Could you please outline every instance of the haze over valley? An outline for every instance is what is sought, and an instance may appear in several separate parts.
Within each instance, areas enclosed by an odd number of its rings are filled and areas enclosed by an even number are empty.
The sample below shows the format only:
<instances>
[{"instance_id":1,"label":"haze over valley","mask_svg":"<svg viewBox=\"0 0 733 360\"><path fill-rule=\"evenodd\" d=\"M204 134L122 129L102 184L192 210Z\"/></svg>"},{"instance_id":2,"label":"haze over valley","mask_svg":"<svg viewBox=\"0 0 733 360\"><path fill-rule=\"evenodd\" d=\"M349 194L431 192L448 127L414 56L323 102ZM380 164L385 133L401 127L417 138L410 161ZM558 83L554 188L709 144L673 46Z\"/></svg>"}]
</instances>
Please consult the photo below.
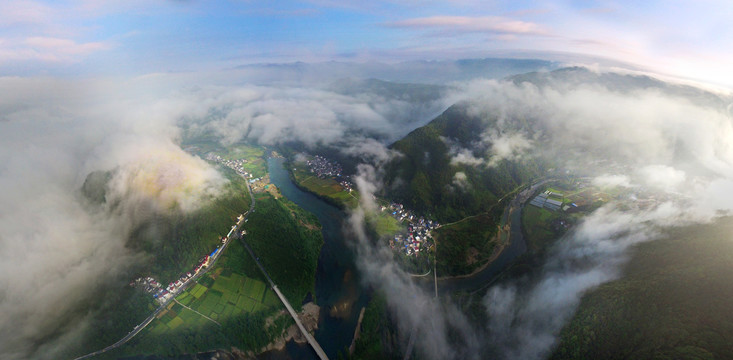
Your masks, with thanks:
<instances>
[{"instance_id":1,"label":"haze over valley","mask_svg":"<svg viewBox=\"0 0 733 360\"><path fill-rule=\"evenodd\" d=\"M536 4L462 2L394 3L285 2L278 7L254 2L64 3L24 1L0 4L0 108L0 324L0 359L211 359L394 359L589 359L634 358L731 359L730 263L733 198L733 81L727 68L725 3L650 4L545 2Z\"/></svg>"}]
</instances>

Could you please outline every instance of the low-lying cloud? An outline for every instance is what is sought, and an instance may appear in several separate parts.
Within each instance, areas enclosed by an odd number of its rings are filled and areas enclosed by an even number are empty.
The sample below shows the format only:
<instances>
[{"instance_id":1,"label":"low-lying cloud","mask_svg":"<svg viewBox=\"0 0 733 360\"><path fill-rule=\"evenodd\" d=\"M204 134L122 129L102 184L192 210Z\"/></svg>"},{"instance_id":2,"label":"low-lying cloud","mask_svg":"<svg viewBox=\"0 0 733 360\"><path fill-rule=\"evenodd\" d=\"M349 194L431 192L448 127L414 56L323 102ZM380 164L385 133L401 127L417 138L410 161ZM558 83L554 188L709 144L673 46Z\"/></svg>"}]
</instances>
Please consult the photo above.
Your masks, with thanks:
<instances>
[{"instance_id":1,"label":"low-lying cloud","mask_svg":"<svg viewBox=\"0 0 733 360\"><path fill-rule=\"evenodd\" d=\"M572 316L583 292L619 276L628 251L634 244L656 238L663 227L709 220L733 208L733 126L728 108L709 106L656 87L620 91L601 84L535 84L487 80L468 81L451 94L421 104L367 92L343 93L321 86L240 85L241 79L211 85L170 75L154 75L125 82L0 78L0 188L0 254L3 258L0 282L0 357L11 359L48 359L65 346L80 340L92 315L69 318L91 292L136 265L137 255L125 248L126 237L134 225L137 206L191 211L219 192L225 180L205 162L185 153L176 144L183 135L209 134L225 145L244 140L272 146L296 141L308 146L339 145L344 153L379 166L361 166L356 181L363 205L352 213L349 224L356 237L357 262L367 282L385 293L390 307L397 315L401 335L417 331L416 351L427 359L482 358L488 353L503 358L542 358L551 352L561 327ZM374 245L365 232L364 215L377 210L371 195L380 189L380 165L398 154L384 146L427 121L457 99L469 101L471 113L492 123L472 149L449 145L453 163L488 167L500 161L545 156L564 168L594 179L595 185L653 192L662 200L654 207L622 208L611 202L586 218L578 227L555 245L537 277L495 285L481 301L490 317L487 324L473 325L458 306L419 287L393 262L390 250ZM96 211L79 192L88 173L109 170L114 174L108 185L108 202L125 203L121 212ZM455 173L451 186L457 189L470 186L465 173Z\"/></svg>"},{"instance_id":2,"label":"low-lying cloud","mask_svg":"<svg viewBox=\"0 0 733 360\"><path fill-rule=\"evenodd\" d=\"M404 270L394 262L392 251L381 244L375 243L367 234L365 217L378 211L374 198L374 193L380 185L380 171L369 165L360 165L355 180L357 188L360 192L360 206L352 211L348 220L348 231L353 235L357 266L361 272L367 285L375 287L385 294L388 306L398 319L397 325L405 343L414 331L416 352L423 357L431 359L447 359L451 358L472 359L479 359L479 352L481 341L474 329L469 324L466 315L461 312L455 304L441 301L433 294L418 286ZM449 337L450 332L462 340L460 344L455 344Z\"/></svg>"},{"instance_id":3,"label":"low-lying cloud","mask_svg":"<svg viewBox=\"0 0 733 360\"><path fill-rule=\"evenodd\" d=\"M587 177L590 182L602 188L624 187L626 196L619 201L612 201L590 214L548 250L540 269L521 279L509 279L492 286L481 300L488 317L486 324L472 324L449 299L434 300L431 292L416 286L392 262L390 254L377 255L382 251L367 238L363 229L363 212L371 211L367 204L352 214L351 226L358 235L357 250L359 265L368 283L383 292L397 320L401 334L406 337L417 329L417 350L421 356L430 359L461 358L540 359L551 355L562 328L573 315L584 293L621 276L631 248L638 243L658 239L665 228L708 222L733 210L733 146L733 122L726 106L716 107L662 88L639 88L622 91L600 83L572 84L560 82L541 85L481 80L465 84L465 100L470 103L470 114L484 118L489 126L479 141L466 149L445 138L454 165L484 166L491 164L491 156L513 160L529 157L549 159L565 170ZM378 172L364 172L357 183L371 195L380 184ZM458 189L465 181L465 174L457 171L450 186ZM404 299L416 299L406 307Z\"/></svg>"},{"instance_id":4,"label":"low-lying cloud","mask_svg":"<svg viewBox=\"0 0 733 360\"><path fill-rule=\"evenodd\" d=\"M263 145L276 145L292 142L302 143L309 147L337 144L347 145L372 141L376 138L384 144L397 140L413 129L425 124L449 105L450 99L442 97L418 103L370 92L351 94L342 94L328 89L308 87L279 87L246 85L235 87L209 87L181 95L180 102L186 106L182 123L192 134L213 133L226 145L242 140L255 141Z\"/></svg>"},{"instance_id":5,"label":"low-lying cloud","mask_svg":"<svg viewBox=\"0 0 733 360\"><path fill-rule=\"evenodd\" d=\"M141 258L124 246L135 224L137 210L142 203L158 211L191 210L217 193L224 181L219 174L203 161L186 154L173 142L178 133L172 125L175 119L165 115L155 99L142 100L139 92L127 93L124 88L110 88L106 82L78 82L55 80L0 78L0 88L5 96L0 101L0 112L4 120L0 125L0 184L4 190L0 194L0 253L3 259L0 270L5 275L0 278L0 357L4 359L56 359L59 352L83 340L94 313L87 308L90 294L111 283L126 282L118 276L136 267ZM88 174L93 171L112 171L106 194L108 202L115 202L126 210L112 212L90 204L80 190Z\"/></svg>"}]
</instances>

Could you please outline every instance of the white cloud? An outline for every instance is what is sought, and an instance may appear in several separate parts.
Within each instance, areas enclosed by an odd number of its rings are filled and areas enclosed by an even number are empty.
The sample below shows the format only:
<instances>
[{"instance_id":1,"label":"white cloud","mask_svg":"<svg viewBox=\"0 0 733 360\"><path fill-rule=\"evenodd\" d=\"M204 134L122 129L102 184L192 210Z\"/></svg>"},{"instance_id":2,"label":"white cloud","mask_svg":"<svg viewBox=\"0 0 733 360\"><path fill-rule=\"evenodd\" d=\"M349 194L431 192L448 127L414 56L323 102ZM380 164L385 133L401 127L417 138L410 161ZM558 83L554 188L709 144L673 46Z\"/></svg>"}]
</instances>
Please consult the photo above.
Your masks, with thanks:
<instances>
[{"instance_id":1,"label":"white cloud","mask_svg":"<svg viewBox=\"0 0 733 360\"><path fill-rule=\"evenodd\" d=\"M664 191L670 192L679 190L685 181L686 179L686 175L684 171L678 170L670 166L662 165L648 165L638 170L638 173L646 184Z\"/></svg>"},{"instance_id":2,"label":"white cloud","mask_svg":"<svg viewBox=\"0 0 733 360\"><path fill-rule=\"evenodd\" d=\"M483 141L490 144L490 157L489 166L493 166L504 160L518 160L522 155L526 151L532 147L532 142L520 133L500 134L490 131L483 135Z\"/></svg>"},{"instance_id":3,"label":"white cloud","mask_svg":"<svg viewBox=\"0 0 733 360\"><path fill-rule=\"evenodd\" d=\"M604 174L595 177L592 181L593 185L603 188L608 187L631 187L631 181L628 175L610 174Z\"/></svg>"},{"instance_id":4,"label":"white cloud","mask_svg":"<svg viewBox=\"0 0 733 360\"><path fill-rule=\"evenodd\" d=\"M222 186L221 176L204 162L183 152L172 140L178 135L171 125L176 120L160 109L157 99L140 99L142 92L131 89L112 88L104 81L74 81L38 79L0 78L0 92L7 95L0 99L0 145L0 185L4 190L0 194L0 262L0 319L0 356L4 359L56 359L59 350L73 341L79 341L93 313L88 307L89 295L104 285L117 284L119 274L137 265L140 257L125 246L129 234L144 215L139 211L141 203L164 212L177 208L191 210ZM111 181L108 196L120 205L114 213L90 207L79 191L91 170L115 170L116 175ZM70 333L64 329L78 329Z\"/></svg>"}]
</instances>

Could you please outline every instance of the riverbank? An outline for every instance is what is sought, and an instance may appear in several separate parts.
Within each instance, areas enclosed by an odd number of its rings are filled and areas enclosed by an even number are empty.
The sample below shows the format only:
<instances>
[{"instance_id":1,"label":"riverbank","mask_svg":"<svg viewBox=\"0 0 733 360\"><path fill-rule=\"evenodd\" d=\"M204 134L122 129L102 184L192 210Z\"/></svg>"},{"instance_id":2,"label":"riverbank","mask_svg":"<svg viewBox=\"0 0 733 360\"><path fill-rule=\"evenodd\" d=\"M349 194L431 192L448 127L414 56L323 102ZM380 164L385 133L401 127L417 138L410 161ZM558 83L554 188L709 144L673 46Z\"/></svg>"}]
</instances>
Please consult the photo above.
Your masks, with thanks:
<instances>
[{"instance_id":1,"label":"riverbank","mask_svg":"<svg viewBox=\"0 0 733 360\"><path fill-rule=\"evenodd\" d=\"M282 336L261 349L256 353L252 352L248 352L248 355L253 357L268 351L281 351L285 349L287 342L292 341L298 344L306 344L307 340L300 331L296 324L293 324L284 331ZM313 335L318 328L318 320L320 317L320 312L321 308L313 302L309 302L303 305L302 311L298 313L298 316L306 330L312 335ZM283 310L272 318L274 318L287 313Z\"/></svg>"},{"instance_id":2,"label":"riverbank","mask_svg":"<svg viewBox=\"0 0 733 360\"><path fill-rule=\"evenodd\" d=\"M314 296L318 301L318 305L325 310L337 307L347 298L351 306L333 315L328 311L321 311L317 329L314 336L323 349L330 358L336 358L339 352L347 350L352 341L353 332L358 320L358 309L367 305L370 297L361 286L360 276L355 267L353 250L349 245L349 235L343 232L343 225L346 220L344 211L330 202L326 201L312 193L297 186L291 177L287 168L283 166L284 158L269 158L268 165L271 182L279 188L282 195L316 216L322 226L321 231L324 241L319 257L316 278L316 287ZM259 357L270 360L291 359L311 359L314 351L307 346L300 346L291 340L282 351L271 351Z\"/></svg>"},{"instance_id":3,"label":"riverbank","mask_svg":"<svg viewBox=\"0 0 733 360\"><path fill-rule=\"evenodd\" d=\"M304 192L309 193L326 203L335 207L342 211L346 211L350 209L343 203L335 200L306 187L299 182L292 170L288 170L289 179L294 186L300 190Z\"/></svg>"},{"instance_id":4,"label":"riverbank","mask_svg":"<svg viewBox=\"0 0 733 360\"><path fill-rule=\"evenodd\" d=\"M352 356L355 350L356 341L359 339L361 330L361 326L363 319L365 313L366 307L362 307L357 323L352 342L350 346L349 347L349 354Z\"/></svg>"}]
</instances>

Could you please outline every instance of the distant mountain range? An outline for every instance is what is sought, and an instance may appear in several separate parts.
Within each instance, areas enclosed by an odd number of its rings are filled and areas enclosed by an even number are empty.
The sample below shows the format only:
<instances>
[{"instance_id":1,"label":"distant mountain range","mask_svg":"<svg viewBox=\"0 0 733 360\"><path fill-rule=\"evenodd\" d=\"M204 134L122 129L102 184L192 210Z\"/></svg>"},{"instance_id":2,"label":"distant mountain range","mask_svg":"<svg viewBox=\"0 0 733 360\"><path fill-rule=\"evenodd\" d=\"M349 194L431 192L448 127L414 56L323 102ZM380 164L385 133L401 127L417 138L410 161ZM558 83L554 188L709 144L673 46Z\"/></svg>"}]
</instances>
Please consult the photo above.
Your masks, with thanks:
<instances>
[{"instance_id":1,"label":"distant mountain range","mask_svg":"<svg viewBox=\"0 0 733 360\"><path fill-rule=\"evenodd\" d=\"M430 214L440 221L452 221L487 210L500 198L517 186L543 174L549 169L570 164L581 168L594 161L612 159L628 162L628 153L615 153L616 143L603 143L592 138L581 139L573 133L572 126L584 126L581 119L580 125L573 123L560 126L543 118L544 104L515 104L522 108L534 107L533 112L510 109L494 109L478 100L469 99L453 105L429 123L416 129L389 147L405 155L393 160L386 168L386 196L405 203L413 209ZM534 72L511 76L504 79L522 89L532 85L539 92L547 91L555 92L561 99L565 91L580 89L631 98L637 94L657 94L675 101L688 101L696 106L724 112L731 102L730 98L694 87L666 82L648 76L616 73L597 72L581 67L571 67L548 71ZM670 131L665 139L675 150L669 161L684 167L699 166L694 171L703 171L693 158L694 151L680 139L680 134ZM523 148L525 155L492 161L491 149L497 143L518 134L515 138L527 142ZM635 129L611 125L632 135ZM525 101L544 100L543 95ZM603 127L599 127L598 137L603 137ZM593 132L582 128L586 135ZM604 99L596 99L600 105ZM632 147L629 151L634 156Z\"/></svg>"},{"instance_id":2,"label":"distant mountain range","mask_svg":"<svg viewBox=\"0 0 733 360\"><path fill-rule=\"evenodd\" d=\"M248 72L248 81L254 82L283 83L327 83L344 78L351 78L368 79L373 78L396 82L443 85L455 81L463 81L478 78L503 78L510 75L542 70L547 71L555 69L561 66L559 62L532 59L486 58L484 59L450 60L440 61L410 61L393 64L372 61L363 63L329 61L331 62L311 63L300 62L277 64L255 64L238 66L236 70Z\"/></svg>"}]
</instances>

